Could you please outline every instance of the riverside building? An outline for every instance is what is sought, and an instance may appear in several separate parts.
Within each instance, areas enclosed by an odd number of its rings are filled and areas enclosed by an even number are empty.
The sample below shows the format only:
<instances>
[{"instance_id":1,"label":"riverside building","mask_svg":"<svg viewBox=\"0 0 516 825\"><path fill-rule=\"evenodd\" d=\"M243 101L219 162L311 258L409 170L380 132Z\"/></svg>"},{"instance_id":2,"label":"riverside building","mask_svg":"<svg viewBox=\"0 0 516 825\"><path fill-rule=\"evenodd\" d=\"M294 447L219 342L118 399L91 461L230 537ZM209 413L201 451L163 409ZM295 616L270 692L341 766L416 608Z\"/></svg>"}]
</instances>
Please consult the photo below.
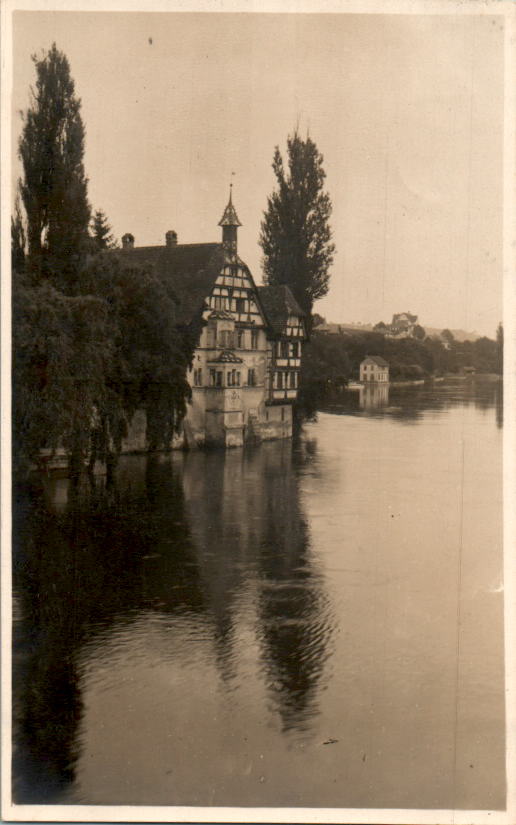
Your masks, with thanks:
<instances>
[{"instance_id":1,"label":"riverside building","mask_svg":"<svg viewBox=\"0 0 516 825\"><path fill-rule=\"evenodd\" d=\"M231 195L218 226L222 228L222 243L179 244L175 231L166 232L164 246L135 247L133 234L123 235L121 255L125 265L151 265L157 274L172 286L178 302L178 321L185 329L195 323L201 312L203 323L188 378L192 391L192 398L179 435L171 446L181 447L214 446L229 447L242 445L246 442L290 437L292 433L292 406L298 393L303 342L307 339L304 314L287 286L257 286L248 267L238 255L237 232L241 225L235 209ZM127 442L127 450L145 449L145 416L137 415Z\"/></svg>"}]
</instances>

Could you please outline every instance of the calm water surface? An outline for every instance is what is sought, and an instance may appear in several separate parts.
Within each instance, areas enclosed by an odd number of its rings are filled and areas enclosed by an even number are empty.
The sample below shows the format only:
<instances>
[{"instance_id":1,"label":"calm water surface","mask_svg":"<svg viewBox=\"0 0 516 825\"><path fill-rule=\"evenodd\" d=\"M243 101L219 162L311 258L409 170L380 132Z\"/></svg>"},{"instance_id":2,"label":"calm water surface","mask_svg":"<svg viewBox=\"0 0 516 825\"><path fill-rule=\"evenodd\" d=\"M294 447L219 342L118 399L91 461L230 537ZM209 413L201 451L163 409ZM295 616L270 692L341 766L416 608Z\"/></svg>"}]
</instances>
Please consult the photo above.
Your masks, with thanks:
<instances>
[{"instance_id":1,"label":"calm water surface","mask_svg":"<svg viewBox=\"0 0 516 825\"><path fill-rule=\"evenodd\" d=\"M123 458L116 488L70 494L65 480L18 493L16 509L14 671L14 784L16 801L102 804L320 806L496 809L505 806L500 386L477 381L391 391L388 398L351 394L306 426L300 441L267 443L252 450Z\"/></svg>"}]
</instances>

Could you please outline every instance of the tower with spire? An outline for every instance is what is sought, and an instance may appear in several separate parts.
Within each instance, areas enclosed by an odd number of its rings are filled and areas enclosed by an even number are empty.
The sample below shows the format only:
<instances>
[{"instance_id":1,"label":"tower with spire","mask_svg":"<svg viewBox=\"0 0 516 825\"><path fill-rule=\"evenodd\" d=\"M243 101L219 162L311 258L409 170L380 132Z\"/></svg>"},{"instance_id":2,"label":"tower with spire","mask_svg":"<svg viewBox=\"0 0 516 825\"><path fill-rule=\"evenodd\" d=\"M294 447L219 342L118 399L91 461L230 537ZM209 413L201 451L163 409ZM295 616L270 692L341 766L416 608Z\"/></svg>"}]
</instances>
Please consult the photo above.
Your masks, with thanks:
<instances>
[{"instance_id":1,"label":"tower with spire","mask_svg":"<svg viewBox=\"0 0 516 825\"><path fill-rule=\"evenodd\" d=\"M239 226L242 226L232 202L232 184L230 184L230 191L229 200L222 217L218 225L222 227L222 239L224 250L232 257L237 254L237 230Z\"/></svg>"},{"instance_id":2,"label":"tower with spire","mask_svg":"<svg viewBox=\"0 0 516 825\"><path fill-rule=\"evenodd\" d=\"M222 228L221 243L179 243L177 233L171 229L165 233L165 245L136 247L133 234L127 232L123 239L123 249L109 254L120 256L122 267L151 266L163 284L171 285L176 299L175 322L190 334L198 335L187 377L191 390L191 399L180 433L175 436L172 446L241 446L246 442L290 437L292 433L292 406L298 393L302 348L307 333L304 314L286 285L257 287L249 268L237 253L237 233L241 224L234 206L230 184L228 201L218 225ZM138 425L130 432L125 450L146 449L145 428Z\"/></svg>"}]
</instances>

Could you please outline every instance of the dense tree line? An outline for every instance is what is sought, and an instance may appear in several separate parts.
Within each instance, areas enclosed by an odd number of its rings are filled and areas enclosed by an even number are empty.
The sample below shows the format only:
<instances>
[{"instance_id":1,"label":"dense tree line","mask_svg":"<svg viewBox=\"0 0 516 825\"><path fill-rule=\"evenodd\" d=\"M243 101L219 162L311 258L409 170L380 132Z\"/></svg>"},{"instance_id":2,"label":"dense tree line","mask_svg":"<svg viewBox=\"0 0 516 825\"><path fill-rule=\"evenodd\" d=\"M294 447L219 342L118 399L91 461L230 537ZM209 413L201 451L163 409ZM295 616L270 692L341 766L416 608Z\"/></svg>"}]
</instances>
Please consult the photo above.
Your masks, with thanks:
<instances>
[{"instance_id":1,"label":"dense tree line","mask_svg":"<svg viewBox=\"0 0 516 825\"><path fill-rule=\"evenodd\" d=\"M106 215L98 209L92 219L83 160L85 132L67 58L53 45L47 54L34 58L36 78L19 145L23 173L11 226L12 250L13 341L13 466L20 473L41 460L43 450L66 449L74 478L97 458L113 468L135 409L144 409L147 414L147 435L150 448L166 445L184 415L190 390L185 375L195 344L195 333L177 329L174 294L149 269L128 268L110 251L114 245Z\"/></svg>"},{"instance_id":2,"label":"dense tree line","mask_svg":"<svg viewBox=\"0 0 516 825\"><path fill-rule=\"evenodd\" d=\"M379 332L332 335L314 331L309 342L304 348L299 399L300 408L313 412L319 404L337 395L349 380L359 379L359 364L368 355L379 355L389 362L391 381L415 380L435 375L456 374L469 367L473 367L477 372L501 374L503 361L503 330L500 324L496 341L483 336L475 341L457 342L453 337L443 336L445 340L426 337L423 341L409 338L396 340L387 338Z\"/></svg>"}]
</instances>

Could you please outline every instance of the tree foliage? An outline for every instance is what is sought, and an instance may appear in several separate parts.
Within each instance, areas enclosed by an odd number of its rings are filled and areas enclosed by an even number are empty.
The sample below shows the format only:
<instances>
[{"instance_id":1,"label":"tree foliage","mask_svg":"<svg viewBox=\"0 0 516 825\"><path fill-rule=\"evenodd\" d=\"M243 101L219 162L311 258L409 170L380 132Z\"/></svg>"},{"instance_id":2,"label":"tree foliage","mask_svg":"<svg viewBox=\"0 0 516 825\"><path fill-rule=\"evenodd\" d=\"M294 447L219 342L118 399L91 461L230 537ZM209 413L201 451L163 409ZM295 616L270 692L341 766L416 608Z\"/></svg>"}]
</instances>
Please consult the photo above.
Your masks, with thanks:
<instances>
[{"instance_id":1,"label":"tree foliage","mask_svg":"<svg viewBox=\"0 0 516 825\"><path fill-rule=\"evenodd\" d=\"M160 282L151 270L140 267L128 268L114 250L106 254L111 244L110 229L104 214L98 209L93 224L94 241L89 234L90 215L83 163L84 131L67 59L54 45L46 55L36 60L37 81L19 145L24 174L19 186L26 215L28 246L25 254L25 229L19 203L12 218L13 377L13 468L21 473L61 448L67 453L72 476L76 478L87 462L101 461L113 468L135 411L141 409L147 413L147 437L150 448L166 446L185 413L190 390L185 377L196 341L198 329L180 330L175 322L175 299L167 285Z\"/></svg>"},{"instance_id":2,"label":"tree foliage","mask_svg":"<svg viewBox=\"0 0 516 825\"><path fill-rule=\"evenodd\" d=\"M446 347L439 338L427 338L423 341L414 338L390 339L378 331L349 334L327 334L314 329L310 341L304 348L298 408L303 415L311 416L318 407L329 401L337 399L344 385L351 379L358 379L360 362L368 355L379 355L389 363L389 376L391 381L405 381L424 378L433 375L456 374L468 367L473 367L479 373L500 373L499 358L500 346L498 342L483 336L474 342L468 341L460 342L454 339Z\"/></svg>"},{"instance_id":3,"label":"tree foliage","mask_svg":"<svg viewBox=\"0 0 516 825\"><path fill-rule=\"evenodd\" d=\"M497 352L497 370L498 374L503 375L503 362L504 340L504 332L502 323L499 323L497 330L496 336Z\"/></svg>"},{"instance_id":4,"label":"tree foliage","mask_svg":"<svg viewBox=\"0 0 516 825\"><path fill-rule=\"evenodd\" d=\"M52 453L59 447L63 447L75 465L88 451L92 423L97 405L105 392L104 374L111 355L106 308L102 301L93 295L67 297L46 281L35 287L24 274L19 274L13 281L13 452L15 469L24 470L28 462L41 463L43 449Z\"/></svg>"},{"instance_id":5,"label":"tree foliage","mask_svg":"<svg viewBox=\"0 0 516 825\"><path fill-rule=\"evenodd\" d=\"M102 210L98 209L95 212L91 222L91 236L94 244L94 248L98 251L115 248L117 246L113 236L112 231L105 214Z\"/></svg>"},{"instance_id":6,"label":"tree foliage","mask_svg":"<svg viewBox=\"0 0 516 825\"><path fill-rule=\"evenodd\" d=\"M35 88L31 89L31 104L24 117L24 125L19 145L19 153L23 167L23 177L20 183L20 190L27 218L30 270L37 283L46 278L56 287L69 294L76 291L77 270L88 239L88 228L90 209L87 198L87 183L83 163L85 131L80 113L80 101L75 94L74 82L70 75L70 67L66 56L53 44L49 52L40 58L33 56L37 75Z\"/></svg>"},{"instance_id":7,"label":"tree foliage","mask_svg":"<svg viewBox=\"0 0 516 825\"><path fill-rule=\"evenodd\" d=\"M268 198L266 211L261 225L260 242L263 252L263 264L266 282L270 284L287 284L290 288L303 310L310 316L314 301L322 297L327 293L334 248L329 220L332 209L330 197L324 190L325 173L323 167L323 157L309 136L304 141L296 131L287 141L287 169L278 147L276 147L272 166L278 187Z\"/></svg>"},{"instance_id":8,"label":"tree foliage","mask_svg":"<svg viewBox=\"0 0 516 825\"><path fill-rule=\"evenodd\" d=\"M22 272L25 266L26 244L26 235L22 216L21 212L19 196L16 199L14 213L11 217L11 268L13 272Z\"/></svg>"}]
</instances>

